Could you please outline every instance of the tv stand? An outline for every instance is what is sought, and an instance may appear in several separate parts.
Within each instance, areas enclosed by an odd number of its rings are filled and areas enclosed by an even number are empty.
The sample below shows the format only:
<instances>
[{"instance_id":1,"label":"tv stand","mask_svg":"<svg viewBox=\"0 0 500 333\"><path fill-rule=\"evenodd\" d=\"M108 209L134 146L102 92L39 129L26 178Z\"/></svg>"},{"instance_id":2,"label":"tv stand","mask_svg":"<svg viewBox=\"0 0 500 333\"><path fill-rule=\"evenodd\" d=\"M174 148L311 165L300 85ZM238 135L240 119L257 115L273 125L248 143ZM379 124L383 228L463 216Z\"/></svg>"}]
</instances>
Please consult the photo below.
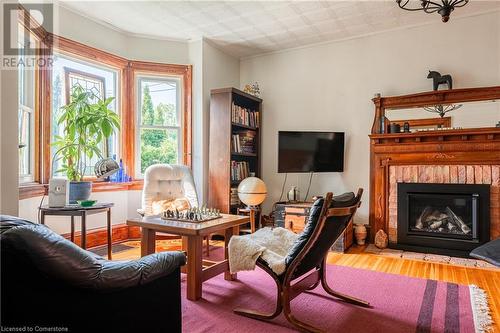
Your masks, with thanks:
<instances>
[{"instance_id":1,"label":"tv stand","mask_svg":"<svg viewBox=\"0 0 500 333\"><path fill-rule=\"evenodd\" d=\"M274 218L274 225L277 227L282 227L290 230L296 233L301 233L303 230L307 221L313 202L295 202L293 203L284 201L275 203ZM332 250L339 252L343 252L353 244L353 223L350 219L344 233L339 238L332 247Z\"/></svg>"}]
</instances>

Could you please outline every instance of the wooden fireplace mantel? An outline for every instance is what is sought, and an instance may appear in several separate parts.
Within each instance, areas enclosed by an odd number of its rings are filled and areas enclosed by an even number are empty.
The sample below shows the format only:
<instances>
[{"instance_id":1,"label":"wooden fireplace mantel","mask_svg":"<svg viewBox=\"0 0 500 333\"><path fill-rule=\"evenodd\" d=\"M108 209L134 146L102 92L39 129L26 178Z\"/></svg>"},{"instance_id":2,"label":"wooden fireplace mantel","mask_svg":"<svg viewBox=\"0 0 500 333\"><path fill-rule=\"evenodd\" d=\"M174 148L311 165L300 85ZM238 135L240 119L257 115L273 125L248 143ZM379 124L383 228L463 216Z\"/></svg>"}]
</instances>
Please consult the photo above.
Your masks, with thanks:
<instances>
[{"instance_id":1,"label":"wooden fireplace mantel","mask_svg":"<svg viewBox=\"0 0 500 333\"><path fill-rule=\"evenodd\" d=\"M385 109L413 108L439 104L447 104L477 101L486 101L500 99L500 86L492 87L436 91L395 97L375 97L373 101L375 105L375 114L370 143L370 227L372 241L376 232L381 229L388 232L389 209L389 172L391 166L454 165L489 165L497 167L500 163L500 128L495 127L442 130L408 133L386 134L383 127L387 122L385 115Z\"/></svg>"},{"instance_id":2,"label":"wooden fireplace mantel","mask_svg":"<svg viewBox=\"0 0 500 333\"><path fill-rule=\"evenodd\" d=\"M492 87L468 88L425 92L407 95L386 97L378 96L372 99L375 105L375 115L371 133L374 134L381 134L386 132L384 126L386 122L385 109L398 109L419 108L427 106L433 106L439 104L445 105L468 102L489 101L500 100L500 86L494 86Z\"/></svg>"}]
</instances>

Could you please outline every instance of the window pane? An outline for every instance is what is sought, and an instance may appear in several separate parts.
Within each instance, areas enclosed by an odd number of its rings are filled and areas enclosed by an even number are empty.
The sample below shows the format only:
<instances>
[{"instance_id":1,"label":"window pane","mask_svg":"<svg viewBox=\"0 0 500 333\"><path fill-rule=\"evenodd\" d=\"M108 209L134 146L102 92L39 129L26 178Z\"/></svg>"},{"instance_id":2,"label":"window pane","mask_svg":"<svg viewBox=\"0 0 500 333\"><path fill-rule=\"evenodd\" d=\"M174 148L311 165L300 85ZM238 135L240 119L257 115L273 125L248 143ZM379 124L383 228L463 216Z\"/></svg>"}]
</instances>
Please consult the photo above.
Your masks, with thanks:
<instances>
[{"instance_id":1,"label":"window pane","mask_svg":"<svg viewBox=\"0 0 500 333\"><path fill-rule=\"evenodd\" d=\"M137 81L138 111L138 121L139 125L138 136L138 142L140 158L137 158L136 172L139 176L142 175L147 167L153 164L159 163L178 164L180 160L182 139L180 130L182 121L180 103L180 80L175 78L163 77L146 77L140 76Z\"/></svg>"},{"instance_id":2,"label":"window pane","mask_svg":"<svg viewBox=\"0 0 500 333\"><path fill-rule=\"evenodd\" d=\"M140 130L141 166L140 164L141 173L143 173L148 166L159 163L177 164L178 160L179 130L175 129L158 129L144 128Z\"/></svg>"},{"instance_id":3,"label":"window pane","mask_svg":"<svg viewBox=\"0 0 500 333\"><path fill-rule=\"evenodd\" d=\"M54 57L52 81L52 127L51 131L52 137L52 142L56 140L56 136L64 136L64 124L58 125L57 121L61 115L61 107L67 104L72 89L76 84L82 87L87 91L91 92L97 97L90 101L96 103L98 98L101 99L112 97L116 97L108 107L117 113L119 103L117 91L118 91L118 74L115 70L102 66L72 58L59 54L55 54ZM101 145L101 150L104 157L110 157L118 153L118 133L114 133L107 141ZM94 165L99 159L96 155L91 159L85 160L85 176L94 176ZM60 169L62 165L62 161L56 161L54 170ZM52 150L52 156L57 150L53 145ZM59 176L65 176L61 174L56 174Z\"/></svg>"},{"instance_id":4,"label":"window pane","mask_svg":"<svg viewBox=\"0 0 500 333\"><path fill-rule=\"evenodd\" d=\"M32 152L32 133L31 135L32 125L31 112L25 110L22 106L19 111L19 175L22 177L26 177L32 175L32 170L31 165L32 161L31 156L32 158L31 150Z\"/></svg>"},{"instance_id":5,"label":"window pane","mask_svg":"<svg viewBox=\"0 0 500 333\"><path fill-rule=\"evenodd\" d=\"M141 107L141 125L170 126L179 126L179 118L177 112L178 82L158 79L148 79L140 79L140 87L142 96Z\"/></svg>"},{"instance_id":6,"label":"window pane","mask_svg":"<svg viewBox=\"0 0 500 333\"><path fill-rule=\"evenodd\" d=\"M20 182L27 182L34 181L34 119L35 97L35 86L36 82L35 78L36 70L33 66L26 66L26 64L32 63L33 57L27 56L24 51L26 48L33 47L37 42L32 34L19 25L18 43L18 47L21 51L19 56L18 77L18 102L19 106L18 115L18 131L19 135L18 139L19 155L19 172Z\"/></svg>"}]
</instances>

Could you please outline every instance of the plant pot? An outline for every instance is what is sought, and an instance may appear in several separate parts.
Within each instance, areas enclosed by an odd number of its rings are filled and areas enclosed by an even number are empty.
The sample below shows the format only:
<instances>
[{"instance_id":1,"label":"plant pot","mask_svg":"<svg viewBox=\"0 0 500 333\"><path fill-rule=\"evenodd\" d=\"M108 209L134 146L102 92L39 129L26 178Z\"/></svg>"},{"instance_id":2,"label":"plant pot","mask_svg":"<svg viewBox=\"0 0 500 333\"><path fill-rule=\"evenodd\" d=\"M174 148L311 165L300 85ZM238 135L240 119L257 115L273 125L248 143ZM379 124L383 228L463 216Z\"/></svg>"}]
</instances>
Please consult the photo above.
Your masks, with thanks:
<instances>
[{"instance_id":1,"label":"plant pot","mask_svg":"<svg viewBox=\"0 0 500 333\"><path fill-rule=\"evenodd\" d=\"M70 204L75 204L79 200L88 200L91 194L92 190L92 182L84 181L72 181L70 182L69 191L69 200Z\"/></svg>"}]
</instances>

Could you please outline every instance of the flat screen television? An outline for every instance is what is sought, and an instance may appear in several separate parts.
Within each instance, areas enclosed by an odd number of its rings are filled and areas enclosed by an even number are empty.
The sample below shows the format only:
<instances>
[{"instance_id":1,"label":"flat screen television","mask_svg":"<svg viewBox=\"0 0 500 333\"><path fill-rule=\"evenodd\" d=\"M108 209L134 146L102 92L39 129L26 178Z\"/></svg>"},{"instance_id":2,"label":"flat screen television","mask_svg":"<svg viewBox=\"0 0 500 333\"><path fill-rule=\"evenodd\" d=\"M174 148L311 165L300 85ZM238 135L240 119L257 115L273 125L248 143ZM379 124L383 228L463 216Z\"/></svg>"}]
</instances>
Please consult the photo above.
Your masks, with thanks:
<instances>
[{"instance_id":1,"label":"flat screen television","mask_svg":"<svg viewBox=\"0 0 500 333\"><path fill-rule=\"evenodd\" d=\"M279 131L278 158L278 173L285 173L318 172L343 172L344 166L344 132L325 132L303 131Z\"/></svg>"}]
</instances>

